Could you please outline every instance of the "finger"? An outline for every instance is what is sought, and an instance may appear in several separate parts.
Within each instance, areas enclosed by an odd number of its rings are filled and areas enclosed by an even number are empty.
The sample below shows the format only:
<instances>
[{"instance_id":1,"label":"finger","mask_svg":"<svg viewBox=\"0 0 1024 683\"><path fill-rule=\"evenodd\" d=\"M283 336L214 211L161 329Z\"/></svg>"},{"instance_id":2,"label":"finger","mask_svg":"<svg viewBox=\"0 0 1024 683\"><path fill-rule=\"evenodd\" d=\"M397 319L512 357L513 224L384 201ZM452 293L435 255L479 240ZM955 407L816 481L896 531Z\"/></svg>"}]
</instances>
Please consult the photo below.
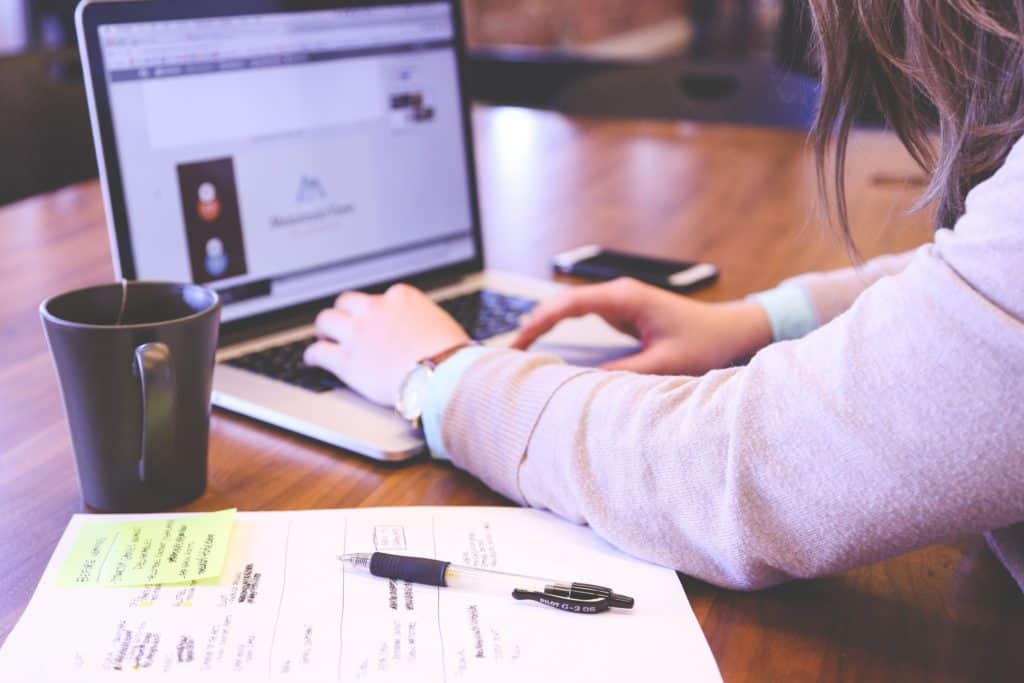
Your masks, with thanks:
<instances>
[{"instance_id":1,"label":"finger","mask_svg":"<svg viewBox=\"0 0 1024 683\"><path fill-rule=\"evenodd\" d=\"M570 290L560 294L538 306L524 321L516 339L512 343L513 348L526 349L563 319L582 315L587 312L588 297L584 287L577 290Z\"/></svg>"},{"instance_id":2,"label":"finger","mask_svg":"<svg viewBox=\"0 0 1024 683\"><path fill-rule=\"evenodd\" d=\"M669 374L673 371L669 366L668 360L662 352L654 348L650 348L637 353L611 361L602 365L601 369L609 371L623 371L644 374Z\"/></svg>"},{"instance_id":3,"label":"finger","mask_svg":"<svg viewBox=\"0 0 1024 683\"><path fill-rule=\"evenodd\" d=\"M314 324L318 335L324 338L342 342L351 340L353 332L353 323L352 316L345 312L335 309L325 309L318 314Z\"/></svg>"},{"instance_id":4,"label":"finger","mask_svg":"<svg viewBox=\"0 0 1024 683\"><path fill-rule=\"evenodd\" d=\"M385 294L387 296L395 298L413 297L417 296L424 297L426 296L418 289L410 285L403 283L398 283L388 288Z\"/></svg>"},{"instance_id":5,"label":"finger","mask_svg":"<svg viewBox=\"0 0 1024 683\"><path fill-rule=\"evenodd\" d=\"M342 293L335 301L335 308L340 311L353 315L358 315L365 311L375 297L361 292L352 291Z\"/></svg>"},{"instance_id":6,"label":"finger","mask_svg":"<svg viewBox=\"0 0 1024 683\"><path fill-rule=\"evenodd\" d=\"M348 354L342 345L329 341L321 340L311 345L305 350L303 358L305 364L314 367L319 367L332 373L344 381L347 370Z\"/></svg>"},{"instance_id":7,"label":"finger","mask_svg":"<svg viewBox=\"0 0 1024 683\"><path fill-rule=\"evenodd\" d=\"M616 297L609 296L611 289L610 283L570 289L541 304L527 319L512 344L513 348L526 349L563 319L578 317L591 313L599 314L608 322L622 331L629 331L631 325L623 316Z\"/></svg>"}]
</instances>

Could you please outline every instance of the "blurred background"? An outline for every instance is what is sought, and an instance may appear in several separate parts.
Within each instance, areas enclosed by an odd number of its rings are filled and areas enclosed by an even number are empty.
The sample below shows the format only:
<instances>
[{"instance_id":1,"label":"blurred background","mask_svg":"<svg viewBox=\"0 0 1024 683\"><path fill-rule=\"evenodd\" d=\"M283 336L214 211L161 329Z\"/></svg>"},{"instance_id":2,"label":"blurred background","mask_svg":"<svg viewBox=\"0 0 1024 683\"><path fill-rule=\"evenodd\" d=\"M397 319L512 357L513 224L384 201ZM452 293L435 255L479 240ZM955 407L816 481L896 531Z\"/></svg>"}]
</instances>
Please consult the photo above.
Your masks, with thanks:
<instances>
[{"instance_id":1,"label":"blurred background","mask_svg":"<svg viewBox=\"0 0 1024 683\"><path fill-rule=\"evenodd\" d=\"M735 30L722 32L725 42L744 33L761 43L775 23L779 5L773 0L746 2L734 0L706 3L683 0L470 0L465 3L466 24L469 42L472 47L525 46L560 49L564 52L599 57L641 60L661 58L684 53L693 45L699 24L704 23L710 14L716 14L720 29L731 23ZM748 45L747 41L735 40L736 45Z\"/></svg>"},{"instance_id":2,"label":"blurred background","mask_svg":"<svg viewBox=\"0 0 1024 683\"><path fill-rule=\"evenodd\" d=\"M625 116L742 123L805 128L811 123L818 86L808 54L808 27L802 0L462 0L468 49L467 82L470 96L478 101L552 109L589 116ZM0 205L95 176L96 168L74 29L74 0L0 0Z\"/></svg>"}]
</instances>

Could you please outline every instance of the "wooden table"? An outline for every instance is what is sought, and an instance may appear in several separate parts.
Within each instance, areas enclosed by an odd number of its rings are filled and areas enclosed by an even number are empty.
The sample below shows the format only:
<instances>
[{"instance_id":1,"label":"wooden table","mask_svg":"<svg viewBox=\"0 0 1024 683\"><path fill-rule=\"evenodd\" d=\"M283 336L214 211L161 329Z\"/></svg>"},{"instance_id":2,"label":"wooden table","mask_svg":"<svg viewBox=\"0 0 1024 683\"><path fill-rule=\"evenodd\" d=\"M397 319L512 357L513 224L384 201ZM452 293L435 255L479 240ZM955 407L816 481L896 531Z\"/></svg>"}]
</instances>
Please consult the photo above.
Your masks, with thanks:
<instances>
[{"instance_id":1,"label":"wooden table","mask_svg":"<svg viewBox=\"0 0 1024 683\"><path fill-rule=\"evenodd\" d=\"M722 267L720 282L699 297L721 301L771 286L789 274L847 264L843 246L813 217L815 182L802 134L775 130L680 123L578 119L514 108L478 108L474 113L488 265L544 277L553 252L586 242L709 261ZM1024 599L979 539L973 538L925 549L834 577L797 583L754 594L728 592L688 578L683 582L726 680L1020 680L1024 673ZM0 270L5 287L0 306L0 634L3 639L21 614L69 517L82 509L62 407L35 307L48 294L113 278L98 184L90 182L0 209ZM508 503L474 479L444 463L422 461L400 466L381 465L245 419L217 412L213 416L209 491L185 510L263 510L395 505L472 505ZM892 137L878 132L855 133L850 162L850 208L862 255L908 249L930 238L929 217L904 215L919 188L920 175Z\"/></svg>"}]
</instances>

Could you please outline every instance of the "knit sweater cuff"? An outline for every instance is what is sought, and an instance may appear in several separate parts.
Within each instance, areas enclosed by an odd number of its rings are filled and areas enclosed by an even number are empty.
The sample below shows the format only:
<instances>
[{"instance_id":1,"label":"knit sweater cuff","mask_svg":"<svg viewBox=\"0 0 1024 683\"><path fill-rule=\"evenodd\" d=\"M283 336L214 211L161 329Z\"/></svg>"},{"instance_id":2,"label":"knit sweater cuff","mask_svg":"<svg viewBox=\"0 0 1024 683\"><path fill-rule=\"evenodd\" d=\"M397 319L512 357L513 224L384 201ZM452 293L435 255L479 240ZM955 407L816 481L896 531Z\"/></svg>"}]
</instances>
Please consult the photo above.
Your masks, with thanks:
<instances>
[{"instance_id":1,"label":"knit sweater cuff","mask_svg":"<svg viewBox=\"0 0 1024 683\"><path fill-rule=\"evenodd\" d=\"M769 318L774 342L801 338L818 327L819 323L812 301L803 287L794 283L785 283L773 289L752 295L748 298L760 304Z\"/></svg>"},{"instance_id":2,"label":"knit sweater cuff","mask_svg":"<svg viewBox=\"0 0 1024 683\"><path fill-rule=\"evenodd\" d=\"M442 363L436 368L426 397L422 419L425 439L430 453L436 459L451 460L441 432L441 418L455 389L461 381L463 375L475 361L485 354L494 353L499 351L486 347L477 346L464 349Z\"/></svg>"},{"instance_id":3,"label":"knit sweater cuff","mask_svg":"<svg viewBox=\"0 0 1024 683\"><path fill-rule=\"evenodd\" d=\"M521 504L526 503L518 482L519 471L531 436L539 419L554 393L564 384L575 377L594 370L566 365L555 356L503 350L481 356L465 371L443 413L441 427L443 439L453 464L471 472L493 489Z\"/></svg>"}]
</instances>

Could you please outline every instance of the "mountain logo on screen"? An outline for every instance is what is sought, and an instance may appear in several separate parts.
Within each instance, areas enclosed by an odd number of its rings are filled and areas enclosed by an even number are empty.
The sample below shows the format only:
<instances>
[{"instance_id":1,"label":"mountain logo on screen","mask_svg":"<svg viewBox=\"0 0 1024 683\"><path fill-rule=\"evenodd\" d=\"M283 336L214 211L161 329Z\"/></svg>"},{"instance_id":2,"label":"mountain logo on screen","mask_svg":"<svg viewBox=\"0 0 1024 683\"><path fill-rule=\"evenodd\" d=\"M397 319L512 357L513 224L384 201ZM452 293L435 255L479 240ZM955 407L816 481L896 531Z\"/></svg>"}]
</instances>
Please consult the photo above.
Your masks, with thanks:
<instances>
[{"instance_id":1,"label":"mountain logo on screen","mask_svg":"<svg viewBox=\"0 0 1024 683\"><path fill-rule=\"evenodd\" d=\"M327 193L320 178L309 176L303 176L300 181L298 190L296 196L296 203L304 203L326 199Z\"/></svg>"},{"instance_id":2,"label":"mountain logo on screen","mask_svg":"<svg viewBox=\"0 0 1024 683\"><path fill-rule=\"evenodd\" d=\"M289 228L299 225L347 216L355 212L355 206L350 202L337 202L331 200L321 178L313 175L303 175L300 179L299 184L295 197L295 204L304 205L297 209L293 207L292 211L281 214L270 215L270 227L274 229Z\"/></svg>"}]
</instances>

